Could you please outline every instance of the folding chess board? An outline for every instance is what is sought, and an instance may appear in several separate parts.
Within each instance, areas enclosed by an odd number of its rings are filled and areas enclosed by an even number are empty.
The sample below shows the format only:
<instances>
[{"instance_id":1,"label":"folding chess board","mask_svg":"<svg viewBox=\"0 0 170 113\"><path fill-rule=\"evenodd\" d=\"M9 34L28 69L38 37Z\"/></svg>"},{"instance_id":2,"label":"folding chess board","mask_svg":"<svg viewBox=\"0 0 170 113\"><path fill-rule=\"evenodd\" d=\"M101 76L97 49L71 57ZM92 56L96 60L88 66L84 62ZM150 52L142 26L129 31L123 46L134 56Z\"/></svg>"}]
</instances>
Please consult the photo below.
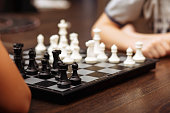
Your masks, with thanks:
<instances>
[{"instance_id":1,"label":"folding chess board","mask_svg":"<svg viewBox=\"0 0 170 113\"><path fill-rule=\"evenodd\" d=\"M38 78L38 76L26 76L25 81L31 89L32 91L33 96L52 100L56 102L62 103L66 103L81 97L97 92L106 88L125 81L132 78L140 75L150 70L155 68L155 63L156 65L157 60L153 59L148 59L143 63L137 63L132 67L128 67L124 66L123 62L126 58L126 56L122 54L118 54L119 58L120 58L121 62L117 64L112 64L108 62L99 63L93 64L86 64L82 59L82 62L78 63L79 69L78 68L78 73L82 81L80 85L74 86L69 87L71 88L62 89L57 87L57 83L58 81L53 77L49 79L42 79ZM23 58L25 61L25 68L26 68L29 62L28 50L24 51L23 52ZM36 61L41 67L41 61L42 55L36 55ZM67 74L68 74L68 78L71 76L72 72L71 66L70 65ZM84 59L86 55L85 53L80 55L84 56L83 57L83 60ZM12 54L11 57L13 57Z\"/></svg>"}]
</instances>

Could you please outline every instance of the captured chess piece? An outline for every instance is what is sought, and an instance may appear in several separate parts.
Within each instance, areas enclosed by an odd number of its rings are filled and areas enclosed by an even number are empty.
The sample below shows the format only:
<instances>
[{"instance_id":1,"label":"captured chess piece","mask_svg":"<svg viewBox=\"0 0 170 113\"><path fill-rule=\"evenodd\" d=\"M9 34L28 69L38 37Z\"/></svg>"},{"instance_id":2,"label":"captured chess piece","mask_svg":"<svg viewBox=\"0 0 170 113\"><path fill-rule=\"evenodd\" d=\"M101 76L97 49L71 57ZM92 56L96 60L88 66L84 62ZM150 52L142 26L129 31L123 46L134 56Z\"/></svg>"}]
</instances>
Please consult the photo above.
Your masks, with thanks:
<instances>
[{"instance_id":1,"label":"captured chess piece","mask_svg":"<svg viewBox=\"0 0 170 113\"><path fill-rule=\"evenodd\" d=\"M49 55L47 51L44 55L44 59L48 60L47 61L47 69L51 69L51 66L49 62Z\"/></svg>"},{"instance_id":2,"label":"captured chess piece","mask_svg":"<svg viewBox=\"0 0 170 113\"><path fill-rule=\"evenodd\" d=\"M53 57L54 61L53 62L53 66L51 70L52 77L53 76L55 76L55 79L58 80L59 80L60 76L59 69L59 64L62 63L62 62L59 56L61 54L61 50L53 50L52 53L53 53Z\"/></svg>"},{"instance_id":3,"label":"captured chess piece","mask_svg":"<svg viewBox=\"0 0 170 113\"><path fill-rule=\"evenodd\" d=\"M51 74L50 69L47 68L47 63L48 63L47 59L43 59L41 60L42 64L42 69L40 73L39 74L39 78L43 79L47 79L51 78Z\"/></svg>"},{"instance_id":4,"label":"captured chess piece","mask_svg":"<svg viewBox=\"0 0 170 113\"><path fill-rule=\"evenodd\" d=\"M78 69L78 65L75 61L72 65L73 74L72 75L69 79L70 79L72 85L79 85L81 83L81 79L78 74L77 71Z\"/></svg>"},{"instance_id":5,"label":"captured chess piece","mask_svg":"<svg viewBox=\"0 0 170 113\"><path fill-rule=\"evenodd\" d=\"M24 79L25 77L26 79L26 76L23 63L21 62L23 61L22 58L22 48L16 46L15 45L13 49L14 51L14 59L15 63L18 68L20 72Z\"/></svg>"},{"instance_id":6,"label":"captured chess piece","mask_svg":"<svg viewBox=\"0 0 170 113\"><path fill-rule=\"evenodd\" d=\"M69 88L71 84L70 80L67 78L67 74L68 66L67 64L62 63L60 64L59 65L60 68L59 69L61 76L59 82L57 83L58 87L64 89L65 88Z\"/></svg>"},{"instance_id":7,"label":"captured chess piece","mask_svg":"<svg viewBox=\"0 0 170 113\"><path fill-rule=\"evenodd\" d=\"M144 56L142 53L142 49L143 43L141 42L136 42L136 53L133 57L133 60L136 62L140 63L144 62L146 58Z\"/></svg>"},{"instance_id":8,"label":"captured chess piece","mask_svg":"<svg viewBox=\"0 0 170 113\"><path fill-rule=\"evenodd\" d=\"M26 70L26 74L29 75L37 75L38 74L38 70L36 66L36 65L35 61L36 63L35 58L35 51L32 49L30 49L29 52L29 62L28 66Z\"/></svg>"}]
</instances>

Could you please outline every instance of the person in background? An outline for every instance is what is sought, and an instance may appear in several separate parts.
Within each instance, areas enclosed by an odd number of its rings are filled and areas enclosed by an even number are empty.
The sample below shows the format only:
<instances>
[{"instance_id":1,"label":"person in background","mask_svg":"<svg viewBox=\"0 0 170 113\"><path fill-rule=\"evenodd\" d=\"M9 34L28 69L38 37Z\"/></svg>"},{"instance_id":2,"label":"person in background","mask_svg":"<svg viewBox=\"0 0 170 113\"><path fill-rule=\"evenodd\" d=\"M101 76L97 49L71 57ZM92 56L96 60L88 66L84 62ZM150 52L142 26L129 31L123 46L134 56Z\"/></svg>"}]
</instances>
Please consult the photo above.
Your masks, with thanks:
<instances>
[{"instance_id":1,"label":"person in background","mask_svg":"<svg viewBox=\"0 0 170 113\"><path fill-rule=\"evenodd\" d=\"M139 41L143 42L143 46L142 51L145 56L151 58L158 58L170 55L170 32L169 34L170 28L170 1L168 0L111 0L106 7L105 10L93 26L92 29L96 28L96 27L101 29L101 41L105 43L106 47L109 48L114 44L116 44L117 45L119 50L123 50L124 51L129 47L131 47L134 51L135 53L135 44L138 40Z\"/></svg>"},{"instance_id":2,"label":"person in background","mask_svg":"<svg viewBox=\"0 0 170 113\"><path fill-rule=\"evenodd\" d=\"M0 112L5 113L11 112L16 113L27 113L29 110L31 99L31 95L30 90L24 81L24 80L21 75L15 64L9 56L8 52L6 50L3 45L1 41L0 42Z\"/></svg>"}]
</instances>

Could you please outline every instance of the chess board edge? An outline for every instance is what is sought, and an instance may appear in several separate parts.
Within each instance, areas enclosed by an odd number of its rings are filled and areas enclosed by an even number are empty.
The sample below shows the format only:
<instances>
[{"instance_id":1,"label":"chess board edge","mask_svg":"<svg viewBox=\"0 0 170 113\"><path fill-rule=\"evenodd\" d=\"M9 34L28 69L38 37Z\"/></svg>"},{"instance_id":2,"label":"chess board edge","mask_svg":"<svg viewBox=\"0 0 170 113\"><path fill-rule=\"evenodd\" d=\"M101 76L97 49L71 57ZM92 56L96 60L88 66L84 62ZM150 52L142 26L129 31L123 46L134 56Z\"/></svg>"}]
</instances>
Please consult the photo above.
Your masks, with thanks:
<instances>
[{"instance_id":1,"label":"chess board edge","mask_svg":"<svg viewBox=\"0 0 170 113\"><path fill-rule=\"evenodd\" d=\"M83 84L78 87L71 89L66 90L68 91L64 91L62 92L46 88L29 84L28 85L30 88L33 94L33 97L44 99L44 98L48 100L56 102L60 104L66 104L85 97L90 95L101 91L110 87L112 87L119 84L129 80L130 79L137 77L144 74L152 69L154 69L156 65L157 59L147 59L146 63L142 65L141 63L141 65L134 68L133 67L133 71L129 70L119 72L112 74L108 74L104 77L90 82L83 85Z\"/></svg>"}]
</instances>

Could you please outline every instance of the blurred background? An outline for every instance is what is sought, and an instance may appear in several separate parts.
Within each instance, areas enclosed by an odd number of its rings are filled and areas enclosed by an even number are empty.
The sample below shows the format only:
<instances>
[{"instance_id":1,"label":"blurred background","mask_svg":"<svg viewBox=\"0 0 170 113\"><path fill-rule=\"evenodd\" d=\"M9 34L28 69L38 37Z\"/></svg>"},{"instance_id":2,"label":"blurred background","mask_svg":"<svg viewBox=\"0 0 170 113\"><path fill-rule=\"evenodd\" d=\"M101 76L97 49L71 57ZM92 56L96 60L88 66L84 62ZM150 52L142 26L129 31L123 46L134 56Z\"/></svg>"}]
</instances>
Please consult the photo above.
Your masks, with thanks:
<instances>
[{"instance_id":1,"label":"blurred background","mask_svg":"<svg viewBox=\"0 0 170 113\"><path fill-rule=\"evenodd\" d=\"M0 29L1 39L9 52L12 52L12 44L17 42L24 43L24 47L25 49L33 47L35 47L37 43L36 39L37 35L41 33L45 36L45 44L48 45L49 43L49 37L54 34L58 34L58 30L57 25L61 19L65 19L69 24L70 26L68 30L68 33L75 32L79 34L79 40L83 43L82 47L85 48L84 44L87 40L91 39L90 31L92 26L98 17L103 11L105 6L109 0L0 0Z\"/></svg>"}]
</instances>

